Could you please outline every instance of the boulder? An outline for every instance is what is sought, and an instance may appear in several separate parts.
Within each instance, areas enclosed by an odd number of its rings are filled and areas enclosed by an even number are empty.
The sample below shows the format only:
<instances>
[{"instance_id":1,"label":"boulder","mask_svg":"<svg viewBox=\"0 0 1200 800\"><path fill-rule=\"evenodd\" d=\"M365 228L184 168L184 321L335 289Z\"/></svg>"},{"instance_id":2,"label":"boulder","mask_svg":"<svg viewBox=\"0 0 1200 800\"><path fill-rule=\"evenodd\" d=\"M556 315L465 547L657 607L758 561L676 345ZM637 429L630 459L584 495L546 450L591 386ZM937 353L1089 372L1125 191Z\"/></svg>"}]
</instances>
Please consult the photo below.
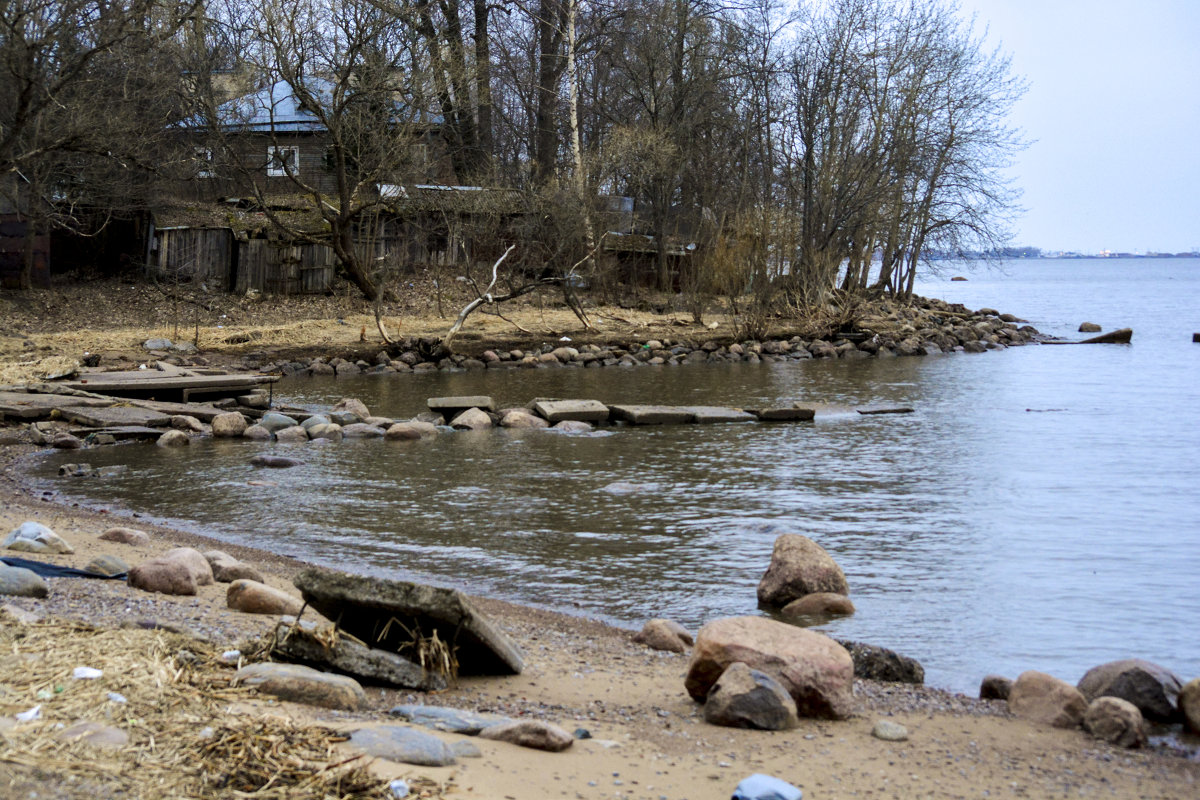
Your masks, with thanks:
<instances>
[{"instance_id":1,"label":"boulder","mask_svg":"<svg viewBox=\"0 0 1200 800\"><path fill-rule=\"evenodd\" d=\"M197 433L205 433L205 426L200 420L193 416L187 415L174 415L170 417L170 426L175 429L186 432Z\"/></svg>"},{"instance_id":2,"label":"boulder","mask_svg":"<svg viewBox=\"0 0 1200 800\"><path fill-rule=\"evenodd\" d=\"M299 424L295 418L278 412L269 412L264 414L257 424L272 434L280 430L296 426Z\"/></svg>"},{"instance_id":3,"label":"boulder","mask_svg":"<svg viewBox=\"0 0 1200 800\"><path fill-rule=\"evenodd\" d=\"M1083 340L1078 343L1129 343L1133 334L1132 328L1124 328Z\"/></svg>"},{"instance_id":4,"label":"boulder","mask_svg":"<svg viewBox=\"0 0 1200 800\"><path fill-rule=\"evenodd\" d=\"M44 579L31 570L0 563L0 595L23 597L43 598L49 595L48 586Z\"/></svg>"},{"instance_id":5,"label":"boulder","mask_svg":"<svg viewBox=\"0 0 1200 800\"><path fill-rule=\"evenodd\" d=\"M766 673L779 681L794 699L799 716L838 719L846 718L852 711L854 667L850 654L832 639L821 634L761 617L736 617L716 620L705 625L698 633L684 686L694 699L703 701L714 683L731 664L739 661Z\"/></svg>"},{"instance_id":6,"label":"boulder","mask_svg":"<svg viewBox=\"0 0 1200 800\"><path fill-rule=\"evenodd\" d=\"M308 436L311 441L326 440L328 441L339 442L343 440L342 426L332 423L320 423L307 428Z\"/></svg>"},{"instance_id":7,"label":"boulder","mask_svg":"<svg viewBox=\"0 0 1200 800\"><path fill-rule=\"evenodd\" d=\"M273 695L283 700L332 709L352 711L358 710L366 701L366 696L360 684L351 677L326 673L301 665L261 662L244 666L235 673L234 683L255 687L262 693Z\"/></svg>"},{"instance_id":8,"label":"boulder","mask_svg":"<svg viewBox=\"0 0 1200 800\"><path fill-rule=\"evenodd\" d=\"M1111 662L1092 668L1080 680L1077 687L1084 697L1090 701L1102 696L1112 696L1126 700L1136 706L1146 719L1165 722L1173 721L1177 715L1177 700L1182 687L1180 679L1168 669L1141 659L1125 659Z\"/></svg>"},{"instance_id":9,"label":"boulder","mask_svg":"<svg viewBox=\"0 0 1200 800\"><path fill-rule=\"evenodd\" d=\"M75 552L72 546L48 527L35 521L26 521L9 533L0 545L0 547L21 552L65 554L71 554Z\"/></svg>"},{"instance_id":10,"label":"boulder","mask_svg":"<svg viewBox=\"0 0 1200 800\"><path fill-rule=\"evenodd\" d=\"M149 544L150 536L143 531L135 529L123 527L114 527L108 529L99 535L98 539L113 542L137 546L144 546Z\"/></svg>"},{"instance_id":11,"label":"boulder","mask_svg":"<svg viewBox=\"0 0 1200 800\"><path fill-rule=\"evenodd\" d=\"M427 670L396 652L369 647L350 638L335 635L331 626L307 621L296 622L286 618L276 626L273 656L328 668L360 678L371 683L430 691L440 691L446 687L446 677Z\"/></svg>"},{"instance_id":12,"label":"boulder","mask_svg":"<svg viewBox=\"0 0 1200 800\"><path fill-rule=\"evenodd\" d=\"M54 435L50 441L50 446L57 449L79 449L83 448L84 444L83 440L67 432L61 432Z\"/></svg>"},{"instance_id":13,"label":"boulder","mask_svg":"<svg viewBox=\"0 0 1200 800\"><path fill-rule=\"evenodd\" d=\"M641 631L633 637L634 642L644 645L652 649L669 652L684 653L693 644L694 640L690 632L674 621L663 619L653 619L646 622Z\"/></svg>"},{"instance_id":14,"label":"boulder","mask_svg":"<svg viewBox=\"0 0 1200 800\"><path fill-rule=\"evenodd\" d=\"M559 752L570 747L574 740L573 735L562 728L547 722L538 720L516 720L487 727L479 732L479 738L506 742L523 747L553 752Z\"/></svg>"},{"instance_id":15,"label":"boulder","mask_svg":"<svg viewBox=\"0 0 1200 800\"><path fill-rule=\"evenodd\" d=\"M830 555L819 545L807 537L796 534L783 534L776 539L769 567L758 585L757 594L759 601L768 605L781 607L805 595L824 592L848 595L848 585L842 571Z\"/></svg>"},{"instance_id":16,"label":"boulder","mask_svg":"<svg viewBox=\"0 0 1200 800\"><path fill-rule=\"evenodd\" d=\"M242 437L254 441L270 441L273 437L272 432L260 424L254 424L247 427L242 433Z\"/></svg>"},{"instance_id":17,"label":"boulder","mask_svg":"<svg viewBox=\"0 0 1200 800\"><path fill-rule=\"evenodd\" d=\"M879 646L846 640L835 640L849 652L854 664L854 675L858 678L883 682L906 683L921 685L924 681L924 667L916 660Z\"/></svg>"},{"instance_id":18,"label":"boulder","mask_svg":"<svg viewBox=\"0 0 1200 800\"><path fill-rule=\"evenodd\" d=\"M409 423L395 423L386 430L384 438L390 441L398 441L417 440L423 437L421 431Z\"/></svg>"},{"instance_id":19,"label":"boulder","mask_svg":"<svg viewBox=\"0 0 1200 800\"><path fill-rule=\"evenodd\" d=\"M320 425L326 425L331 424L331 420L328 416L319 414L314 414L301 421L301 426L307 431L311 431L312 428Z\"/></svg>"},{"instance_id":20,"label":"boulder","mask_svg":"<svg viewBox=\"0 0 1200 800\"><path fill-rule=\"evenodd\" d=\"M342 437L347 439L356 438L361 439L383 437L385 433L384 429L370 424L358 422L343 426L341 430Z\"/></svg>"},{"instance_id":21,"label":"boulder","mask_svg":"<svg viewBox=\"0 0 1200 800\"><path fill-rule=\"evenodd\" d=\"M303 443L309 441L309 435L307 430L298 425L278 430L275 435L277 441L285 444L292 443L290 444Z\"/></svg>"},{"instance_id":22,"label":"boulder","mask_svg":"<svg viewBox=\"0 0 1200 800\"><path fill-rule=\"evenodd\" d=\"M1143 715L1133 704L1119 698L1108 696L1102 696L1092 701L1087 708L1083 720L1083 728L1094 736L1116 746L1126 748L1136 748L1142 746L1147 740Z\"/></svg>"},{"instance_id":23,"label":"boulder","mask_svg":"<svg viewBox=\"0 0 1200 800\"><path fill-rule=\"evenodd\" d=\"M130 567L124 560L114 555L103 554L92 559L83 567L84 571L107 577L115 577L127 573Z\"/></svg>"},{"instance_id":24,"label":"boulder","mask_svg":"<svg viewBox=\"0 0 1200 800\"><path fill-rule=\"evenodd\" d=\"M381 725L375 727L358 729L351 732L349 746L372 756L396 762L422 766L447 766L455 764L455 754L451 747L435 736L406 726Z\"/></svg>"},{"instance_id":25,"label":"boulder","mask_svg":"<svg viewBox=\"0 0 1200 800\"><path fill-rule=\"evenodd\" d=\"M331 414L342 412L351 414L358 421L366 421L371 415L366 405L357 399L351 398L344 398L332 407Z\"/></svg>"},{"instance_id":26,"label":"boulder","mask_svg":"<svg viewBox=\"0 0 1200 800\"><path fill-rule=\"evenodd\" d=\"M182 431L173 429L165 432L155 441L158 446L171 448L182 447L190 445L190 439L187 434Z\"/></svg>"},{"instance_id":27,"label":"boulder","mask_svg":"<svg viewBox=\"0 0 1200 800\"><path fill-rule=\"evenodd\" d=\"M493 425L491 418L487 413L478 408L471 408L462 412L453 418L450 424L451 427L457 430L482 430L491 428Z\"/></svg>"},{"instance_id":28,"label":"boulder","mask_svg":"<svg viewBox=\"0 0 1200 800\"><path fill-rule=\"evenodd\" d=\"M260 454L252 457L249 462L252 466L274 468L289 468L303 465L305 462L301 460L283 456L268 454ZM304 438L307 439L307 433Z\"/></svg>"},{"instance_id":29,"label":"boulder","mask_svg":"<svg viewBox=\"0 0 1200 800\"><path fill-rule=\"evenodd\" d=\"M130 569L127 580L129 586L146 591L174 595L195 595L199 586L213 583L212 572L207 560L196 550L189 548L175 548L159 557L150 559Z\"/></svg>"},{"instance_id":30,"label":"boulder","mask_svg":"<svg viewBox=\"0 0 1200 800\"><path fill-rule=\"evenodd\" d=\"M592 424L587 422L572 420L564 420L564 421L554 424L551 429L560 433L573 434L577 434L590 433L593 429Z\"/></svg>"},{"instance_id":31,"label":"boulder","mask_svg":"<svg viewBox=\"0 0 1200 800\"><path fill-rule=\"evenodd\" d=\"M456 590L382 578L358 576L322 568L308 568L294 579L306 602L329 619L338 619L346 632L377 647L395 652L412 642L404 630L419 631L426 637L438 636L442 642L455 647L460 672L464 674L519 674L523 668L523 658L516 644L475 607L462 593Z\"/></svg>"},{"instance_id":32,"label":"boulder","mask_svg":"<svg viewBox=\"0 0 1200 800\"><path fill-rule=\"evenodd\" d=\"M1003 676L993 674L985 676L980 685L979 695L980 699L989 700L1008 700L1013 683L1013 681Z\"/></svg>"},{"instance_id":33,"label":"boulder","mask_svg":"<svg viewBox=\"0 0 1200 800\"><path fill-rule=\"evenodd\" d=\"M707 723L721 726L762 730L785 730L798 726L796 704L786 690L772 677L741 662L735 662L728 667L709 691L704 708L704 718Z\"/></svg>"},{"instance_id":34,"label":"boulder","mask_svg":"<svg viewBox=\"0 0 1200 800\"><path fill-rule=\"evenodd\" d=\"M1182 687L1178 700L1178 709L1183 718L1185 727L1194 733L1200 734L1200 677L1190 681Z\"/></svg>"},{"instance_id":35,"label":"boulder","mask_svg":"<svg viewBox=\"0 0 1200 800\"><path fill-rule=\"evenodd\" d=\"M1078 332L1097 333L1102 331L1102 327L1096 323L1088 322L1084 322L1079 325Z\"/></svg>"},{"instance_id":36,"label":"boulder","mask_svg":"<svg viewBox=\"0 0 1200 800\"><path fill-rule=\"evenodd\" d=\"M791 602L782 608L780 613L786 616L797 616L826 617L840 615L850 615L855 612L855 608L851 600L845 595L827 592L819 592L806 595Z\"/></svg>"},{"instance_id":37,"label":"boulder","mask_svg":"<svg viewBox=\"0 0 1200 800\"><path fill-rule=\"evenodd\" d=\"M1074 728L1080 725L1088 706L1086 699L1074 686L1047 674L1031 670L1022 673L1012 685L1008 701L1010 711L1016 716L1035 722L1061 728Z\"/></svg>"},{"instance_id":38,"label":"boulder","mask_svg":"<svg viewBox=\"0 0 1200 800\"><path fill-rule=\"evenodd\" d=\"M303 601L283 591L257 581L246 579L239 579L230 583L226 595L227 607L243 613L277 615L298 615L303 609Z\"/></svg>"},{"instance_id":39,"label":"boulder","mask_svg":"<svg viewBox=\"0 0 1200 800\"><path fill-rule=\"evenodd\" d=\"M503 414L499 423L501 427L513 429L541 429L549 427L549 422L541 417L535 416L526 411L513 409Z\"/></svg>"},{"instance_id":40,"label":"boulder","mask_svg":"<svg viewBox=\"0 0 1200 800\"><path fill-rule=\"evenodd\" d=\"M203 553L212 570L214 581L224 583L229 583L243 578L261 583L265 582L261 573L255 568L242 562L223 551L211 550Z\"/></svg>"}]
</instances>

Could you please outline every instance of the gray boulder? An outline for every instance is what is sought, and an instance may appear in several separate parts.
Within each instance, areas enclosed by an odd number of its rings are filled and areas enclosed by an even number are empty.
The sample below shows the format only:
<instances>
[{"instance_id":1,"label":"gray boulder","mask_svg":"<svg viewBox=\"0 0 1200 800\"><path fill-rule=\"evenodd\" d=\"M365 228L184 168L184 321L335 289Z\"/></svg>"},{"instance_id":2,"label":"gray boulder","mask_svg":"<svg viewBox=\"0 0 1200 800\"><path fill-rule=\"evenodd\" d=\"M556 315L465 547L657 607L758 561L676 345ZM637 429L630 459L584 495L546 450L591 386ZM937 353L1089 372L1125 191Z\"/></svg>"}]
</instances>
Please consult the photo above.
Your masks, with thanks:
<instances>
[{"instance_id":1,"label":"gray boulder","mask_svg":"<svg viewBox=\"0 0 1200 800\"><path fill-rule=\"evenodd\" d=\"M1184 685L1179 695L1178 706L1179 712L1183 717L1185 727L1192 732L1200 735L1200 678L1195 678Z\"/></svg>"},{"instance_id":2,"label":"gray boulder","mask_svg":"<svg viewBox=\"0 0 1200 800\"><path fill-rule=\"evenodd\" d=\"M396 762L424 766L448 766L456 763L454 751L451 747L433 735L405 726L380 725L375 727L358 729L351 732L349 745L353 748L372 756Z\"/></svg>"},{"instance_id":3,"label":"gray boulder","mask_svg":"<svg viewBox=\"0 0 1200 800\"><path fill-rule=\"evenodd\" d=\"M916 660L879 646L846 640L835 640L849 652L854 664L854 675L858 678L885 682L906 683L922 685L924 681L924 667Z\"/></svg>"},{"instance_id":4,"label":"gray boulder","mask_svg":"<svg viewBox=\"0 0 1200 800\"><path fill-rule=\"evenodd\" d=\"M430 672L396 652L366 646L347 637L334 635L329 626L321 626L309 621L297 621L284 619L276 628L273 655L297 662L329 668L375 683L428 691L437 691L446 688L446 681L443 676Z\"/></svg>"},{"instance_id":5,"label":"gray boulder","mask_svg":"<svg viewBox=\"0 0 1200 800\"><path fill-rule=\"evenodd\" d=\"M288 457L270 454L260 454L252 457L249 462L252 466L274 468L289 468L303 465L305 462L301 460ZM304 438L307 439L307 433Z\"/></svg>"},{"instance_id":6,"label":"gray boulder","mask_svg":"<svg viewBox=\"0 0 1200 800\"><path fill-rule=\"evenodd\" d=\"M97 539L136 546L144 546L148 544L150 539L149 535L143 531L135 529L123 527L116 527L105 530Z\"/></svg>"},{"instance_id":7,"label":"gray boulder","mask_svg":"<svg viewBox=\"0 0 1200 800\"><path fill-rule=\"evenodd\" d=\"M480 714L446 707L409 704L392 707L387 713L415 724L442 731L471 736L476 735L485 728L513 721L509 718L492 715Z\"/></svg>"},{"instance_id":8,"label":"gray boulder","mask_svg":"<svg viewBox=\"0 0 1200 800\"><path fill-rule=\"evenodd\" d=\"M242 562L223 551L213 550L202 553L209 563L215 582L228 583L241 579L253 580L261 583L265 582L261 573L255 568Z\"/></svg>"},{"instance_id":9,"label":"gray boulder","mask_svg":"<svg viewBox=\"0 0 1200 800\"><path fill-rule=\"evenodd\" d=\"M0 595L40 598L48 597L49 592L45 580L29 569L11 566L0 562Z\"/></svg>"},{"instance_id":10,"label":"gray boulder","mask_svg":"<svg viewBox=\"0 0 1200 800\"><path fill-rule=\"evenodd\" d=\"M1145 718L1156 721L1169 722L1177 717L1177 700L1182 687L1180 679L1168 669L1141 659L1125 659L1107 663L1093 668L1082 677L1076 687L1090 701L1102 696L1118 697L1131 703L1139 709Z\"/></svg>"},{"instance_id":11,"label":"gray boulder","mask_svg":"<svg viewBox=\"0 0 1200 800\"><path fill-rule=\"evenodd\" d=\"M156 444L161 447L173 448L178 447L184 447L190 445L190 439L187 434L179 430L172 429L165 432L156 440Z\"/></svg>"},{"instance_id":12,"label":"gray boulder","mask_svg":"<svg viewBox=\"0 0 1200 800\"><path fill-rule=\"evenodd\" d=\"M400 581L354 575L321 568L310 568L301 572L294 581L306 601L328 619L339 619L346 632L377 647L395 652L413 643L405 630L419 631L426 637L438 636L446 645L455 647L460 672L464 674L519 674L523 668L523 657L515 643L456 590Z\"/></svg>"},{"instance_id":13,"label":"gray boulder","mask_svg":"<svg viewBox=\"0 0 1200 800\"><path fill-rule=\"evenodd\" d=\"M661 619L653 619L646 622L640 632L634 636L634 641L656 650L679 653L685 652L694 642L694 637L687 630L677 623L671 620Z\"/></svg>"},{"instance_id":14,"label":"gray boulder","mask_svg":"<svg viewBox=\"0 0 1200 800\"><path fill-rule=\"evenodd\" d=\"M240 412L225 412L215 416L212 421L212 435L217 438L234 438L242 436L248 426L247 420Z\"/></svg>"},{"instance_id":15,"label":"gray boulder","mask_svg":"<svg viewBox=\"0 0 1200 800\"><path fill-rule=\"evenodd\" d=\"M242 437L254 441L268 441L273 439L273 433L261 424L254 424L247 427L242 433Z\"/></svg>"},{"instance_id":16,"label":"gray boulder","mask_svg":"<svg viewBox=\"0 0 1200 800\"><path fill-rule=\"evenodd\" d=\"M306 429L298 425L279 430L275 434L276 440L281 443L303 443L309 441L309 435Z\"/></svg>"},{"instance_id":17,"label":"gray boulder","mask_svg":"<svg viewBox=\"0 0 1200 800\"><path fill-rule=\"evenodd\" d=\"M1003 676L993 674L987 676L982 680L979 693L980 699L989 700L1008 700L1012 687L1013 681Z\"/></svg>"},{"instance_id":18,"label":"gray boulder","mask_svg":"<svg viewBox=\"0 0 1200 800\"><path fill-rule=\"evenodd\" d=\"M331 414L342 412L347 413L356 418L356 421L366 421L371 415L366 405L360 400L353 398L344 398L331 408Z\"/></svg>"},{"instance_id":19,"label":"gray boulder","mask_svg":"<svg viewBox=\"0 0 1200 800\"><path fill-rule=\"evenodd\" d=\"M358 710L366 701L366 696L360 684L351 677L326 673L301 665L261 662L245 666L235 673L234 683L255 687L261 692L289 701L326 708L351 711Z\"/></svg>"},{"instance_id":20,"label":"gray boulder","mask_svg":"<svg viewBox=\"0 0 1200 800\"><path fill-rule=\"evenodd\" d=\"M115 577L128 572L130 567L124 560L114 555L103 554L92 559L83 567L84 571L108 577Z\"/></svg>"},{"instance_id":21,"label":"gray boulder","mask_svg":"<svg viewBox=\"0 0 1200 800\"><path fill-rule=\"evenodd\" d=\"M342 426L341 433L344 439L351 439L380 438L386 435L384 429L370 424L359 422Z\"/></svg>"},{"instance_id":22,"label":"gray boulder","mask_svg":"<svg viewBox=\"0 0 1200 800\"><path fill-rule=\"evenodd\" d=\"M9 533L0 545L0 547L21 552L65 554L71 554L75 552L73 547L51 529L43 524L33 521L26 521Z\"/></svg>"},{"instance_id":23,"label":"gray boulder","mask_svg":"<svg viewBox=\"0 0 1200 800\"><path fill-rule=\"evenodd\" d=\"M159 557L147 560L129 570L127 581L129 586L146 591L174 595L196 595L199 586L213 584L212 570L204 556L194 549L188 548L175 548Z\"/></svg>"},{"instance_id":24,"label":"gray boulder","mask_svg":"<svg viewBox=\"0 0 1200 800\"><path fill-rule=\"evenodd\" d=\"M300 423L294 418L278 412L268 412L261 418L257 424L272 434L280 430L296 426Z\"/></svg>"},{"instance_id":25,"label":"gray boulder","mask_svg":"<svg viewBox=\"0 0 1200 800\"><path fill-rule=\"evenodd\" d=\"M763 730L784 730L797 727L798 720L795 702L779 682L764 672L752 669L742 662L735 662L728 667L710 690L704 706L704 720L711 724L729 727Z\"/></svg>"},{"instance_id":26,"label":"gray boulder","mask_svg":"<svg viewBox=\"0 0 1200 800\"><path fill-rule=\"evenodd\" d=\"M549 427L549 422L522 409L512 409L503 414L500 420L500 427L512 429L541 429Z\"/></svg>"},{"instance_id":27,"label":"gray boulder","mask_svg":"<svg viewBox=\"0 0 1200 800\"><path fill-rule=\"evenodd\" d=\"M757 594L759 601L768 605L780 607L808 594L826 592L848 595L849 589L843 572L830 555L819 545L807 537L796 534L782 534L775 542L769 567L758 585Z\"/></svg>"},{"instance_id":28,"label":"gray boulder","mask_svg":"<svg viewBox=\"0 0 1200 800\"><path fill-rule=\"evenodd\" d=\"M478 408L470 408L460 413L453 418L450 424L451 427L457 430L469 430L473 431L489 429L494 426L490 417L486 412Z\"/></svg>"}]
</instances>

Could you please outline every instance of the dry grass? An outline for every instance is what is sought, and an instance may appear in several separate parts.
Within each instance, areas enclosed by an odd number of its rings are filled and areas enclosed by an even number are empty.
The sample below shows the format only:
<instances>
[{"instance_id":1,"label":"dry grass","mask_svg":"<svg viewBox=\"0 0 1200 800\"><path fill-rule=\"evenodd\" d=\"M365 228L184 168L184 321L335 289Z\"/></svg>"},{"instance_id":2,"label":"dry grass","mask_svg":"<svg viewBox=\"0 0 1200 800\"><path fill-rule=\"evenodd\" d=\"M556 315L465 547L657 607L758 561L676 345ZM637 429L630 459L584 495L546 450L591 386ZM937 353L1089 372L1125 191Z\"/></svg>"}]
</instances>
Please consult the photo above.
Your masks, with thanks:
<instances>
[{"instance_id":1,"label":"dry grass","mask_svg":"<svg viewBox=\"0 0 1200 800\"><path fill-rule=\"evenodd\" d=\"M26 625L5 618L0 628L0 717L41 707L41 718L0 730L0 796L15 796L19 788L31 785L59 787L54 796L105 796L139 798L388 798L387 783L372 775L366 757L347 757L334 749L346 737L323 726L298 724L268 716L227 713L229 701L252 699L255 690L229 687L230 670L218 663L208 646L175 634L137 629L97 629L82 624L55 621ZM122 729L130 738L127 746L105 749L80 740L63 741L62 730L84 720ZM72 674L80 665L101 669L102 678L78 681ZM426 783L423 796L441 797L441 789ZM111 693L120 693L127 702L114 702Z\"/></svg>"}]
</instances>

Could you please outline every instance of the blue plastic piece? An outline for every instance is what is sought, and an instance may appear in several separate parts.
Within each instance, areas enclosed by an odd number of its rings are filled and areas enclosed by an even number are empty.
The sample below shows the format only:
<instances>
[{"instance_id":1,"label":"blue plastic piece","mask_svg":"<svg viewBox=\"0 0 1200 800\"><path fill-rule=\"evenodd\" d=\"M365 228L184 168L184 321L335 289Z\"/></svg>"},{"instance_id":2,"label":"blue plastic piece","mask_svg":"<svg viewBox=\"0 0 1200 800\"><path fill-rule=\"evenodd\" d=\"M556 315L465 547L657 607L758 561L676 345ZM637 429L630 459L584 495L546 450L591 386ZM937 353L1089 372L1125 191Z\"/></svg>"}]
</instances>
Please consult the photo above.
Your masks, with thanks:
<instances>
[{"instance_id":1,"label":"blue plastic piece","mask_svg":"<svg viewBox=\"0 0 1200 800\"><path fill-rule=\"evenodd\" d=\"M775 777L756 773L741 781L736 788L731 800L801 800L803 795L800 789L787 782Z\"/></svg>"}]
</instances>

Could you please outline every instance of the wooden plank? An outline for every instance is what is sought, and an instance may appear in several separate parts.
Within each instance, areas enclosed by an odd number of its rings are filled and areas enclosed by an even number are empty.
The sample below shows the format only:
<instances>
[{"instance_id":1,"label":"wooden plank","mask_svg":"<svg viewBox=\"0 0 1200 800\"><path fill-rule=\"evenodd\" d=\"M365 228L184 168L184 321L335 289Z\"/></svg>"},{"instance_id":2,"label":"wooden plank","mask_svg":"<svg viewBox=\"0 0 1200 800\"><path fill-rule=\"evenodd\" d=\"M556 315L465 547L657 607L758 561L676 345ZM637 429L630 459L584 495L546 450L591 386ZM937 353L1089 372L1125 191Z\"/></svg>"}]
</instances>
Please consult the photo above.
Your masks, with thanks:
<instances>
[{"instance_id":1,"label":"wooden plank","mask_svg":"<svg viewBox=\"0 0 1200 800\"><path fill-rule=\"evenodd\" d=\"M126 391L144 392L153 391L242 390L277 381L280 376L268 375L219 375L171 376L148 370L134 373L94 373L86 379L63 383L68 387L102 394Z\"/></svg>"}]
</instances>

